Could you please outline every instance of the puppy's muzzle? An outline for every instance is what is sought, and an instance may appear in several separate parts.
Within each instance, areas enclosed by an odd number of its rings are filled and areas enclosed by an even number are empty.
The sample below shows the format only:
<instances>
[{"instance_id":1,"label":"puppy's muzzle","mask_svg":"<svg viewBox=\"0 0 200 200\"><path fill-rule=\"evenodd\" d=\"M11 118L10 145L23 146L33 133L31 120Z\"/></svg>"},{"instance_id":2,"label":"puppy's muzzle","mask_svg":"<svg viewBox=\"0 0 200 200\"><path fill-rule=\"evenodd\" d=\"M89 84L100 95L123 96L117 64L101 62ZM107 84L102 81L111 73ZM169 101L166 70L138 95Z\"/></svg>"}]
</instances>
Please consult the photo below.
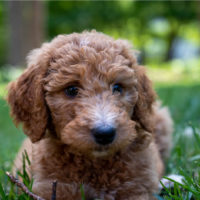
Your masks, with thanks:
<instances>
[{"instance_id":1,"label":"puppy's muzzle","mask_svg":"<svg viewBox=\"0 0 200 200\"><path fill-rule=\"evenodd\" d=\"M100 126L102 127L97 127L92 129L91 131L96 143L100 144L101 145L106 145L112 143L115 137L116 133L116 129L110 126Z\"/></svg>"}]
</instances>

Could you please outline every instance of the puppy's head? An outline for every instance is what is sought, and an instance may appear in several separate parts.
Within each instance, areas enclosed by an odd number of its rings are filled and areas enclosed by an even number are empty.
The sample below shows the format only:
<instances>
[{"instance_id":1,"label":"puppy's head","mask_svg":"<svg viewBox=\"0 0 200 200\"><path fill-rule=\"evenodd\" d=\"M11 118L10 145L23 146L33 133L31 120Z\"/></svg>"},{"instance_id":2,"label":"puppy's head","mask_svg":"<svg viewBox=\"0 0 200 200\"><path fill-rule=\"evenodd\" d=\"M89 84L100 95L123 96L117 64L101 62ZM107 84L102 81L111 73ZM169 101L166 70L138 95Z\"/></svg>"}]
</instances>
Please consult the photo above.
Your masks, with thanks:
<instances>
[{"instance_id":1,"label":"puppy's head","mask_svg":"<svg viewBox=\"0 0 200 200\"><path fill-rule=\"evenodd\" d=\"M75 152L80 152L89 154L95 156L105 156L127 148L131 146L137 149L142 148L149 143L153 126L151 119L152 105L155 96L150 82L146 76L143 67L137 65L134 55L127 42L120 40L115 40L98 32L83 32L85 33L59 36L49 43L45 44L39 49L33 51L28 58L28 67L23 74L17 80L9 85L8 102L11 106L11 113L14 118L16 123L23 123L24 132L28 135L33 142L40 140L48 129L55 134L60 141L68 146Z\"/></svg>"}]
</instances>

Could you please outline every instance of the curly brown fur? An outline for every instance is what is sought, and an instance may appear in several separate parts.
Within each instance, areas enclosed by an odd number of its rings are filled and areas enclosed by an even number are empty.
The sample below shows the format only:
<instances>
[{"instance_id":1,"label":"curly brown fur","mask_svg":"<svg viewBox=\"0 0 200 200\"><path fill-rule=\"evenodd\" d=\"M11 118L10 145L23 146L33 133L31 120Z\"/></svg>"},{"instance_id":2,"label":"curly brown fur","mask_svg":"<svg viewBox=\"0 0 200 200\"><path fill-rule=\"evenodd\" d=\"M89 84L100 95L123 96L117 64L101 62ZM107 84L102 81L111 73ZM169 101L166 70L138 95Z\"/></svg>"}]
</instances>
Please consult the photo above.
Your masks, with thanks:
<instances>
[{"instance_id":1,"label":"curly brown fur","mask_svg":"<svg viewBox=\"0 0 200 200\"><path fill-rule=\"evenodd\" d=\"M150 82L145 73L144 67L138 65L130 45L125 40L115 40L110 37L95 31L91 32L75 33L68 35L61 35L53 39L50 43L46 43L39 49L34 50L28 57L28 67L18 79L9 85L8 102L11 107L11 114L17 124L22 122L25 134L29 136L21 150L26 149L32 161L31 169L34 179L33 191L46 199L50 199L51 191L51 184L53 180L58 180L57 195L57 200L81 200L80 186L83 185L86 199L102 198L106 200L134 200L153 199L153 195L157 190L159 181L163 172L163 165L161 157L169 150L169 136L171 132L172 123L167 123L171 120L168 114L163 115L155 101L155 93ZM97 143L92 131L95 127L109 127L114 127L116 131L115 140L105 145ZM78 87L78 95L73 98L66 94L66 88L72 85ZM15 168L20 170L22 165L19 154L15 162ZM114 84L120 84L122 91L113 91ZM165 144L164 149L161 144Z\"/></svg>"}]
</instances>

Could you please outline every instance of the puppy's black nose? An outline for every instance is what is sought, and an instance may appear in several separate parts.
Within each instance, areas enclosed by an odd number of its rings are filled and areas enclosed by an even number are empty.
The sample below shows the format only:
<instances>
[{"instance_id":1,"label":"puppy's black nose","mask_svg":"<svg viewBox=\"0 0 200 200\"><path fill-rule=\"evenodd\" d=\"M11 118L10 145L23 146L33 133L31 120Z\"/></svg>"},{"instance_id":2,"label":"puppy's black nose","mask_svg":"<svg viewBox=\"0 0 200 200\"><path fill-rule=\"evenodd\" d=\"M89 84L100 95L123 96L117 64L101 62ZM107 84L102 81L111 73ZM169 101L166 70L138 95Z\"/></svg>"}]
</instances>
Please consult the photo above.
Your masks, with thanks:
<instances>
[{"instance_id":1,"label":"puppy's black nose","mask_svg":"<svg viewBox=\"0 0 200 200\"><path fill-rule=\"evenodd\" d=\"M112 143L115 137L116 132L115 128L108 126L104 126L100 127L97 127L91 130L96 142L99 144L104 145L106 145Z\"/></svg>"}]
</instances>

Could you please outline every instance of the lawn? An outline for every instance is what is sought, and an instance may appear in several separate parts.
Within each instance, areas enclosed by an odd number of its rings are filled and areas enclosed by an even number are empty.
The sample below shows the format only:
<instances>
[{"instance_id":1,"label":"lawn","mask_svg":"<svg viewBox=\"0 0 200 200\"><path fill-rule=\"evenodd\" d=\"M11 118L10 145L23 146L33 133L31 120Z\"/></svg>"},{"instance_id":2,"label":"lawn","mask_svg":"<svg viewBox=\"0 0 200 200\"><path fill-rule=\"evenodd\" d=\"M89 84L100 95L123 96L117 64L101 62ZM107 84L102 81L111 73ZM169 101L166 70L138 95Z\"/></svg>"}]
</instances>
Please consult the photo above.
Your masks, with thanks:
<instances>
[{"instance_id":1,"label":"lawn","mask_svg":"<svg viewBox=\"0 0 200 200\"><path fill-rule=\"evenodd\" d=\"M196 70L192 75L191 72L185 73L177 77L177 81L175 81L177 74L172 72L170 76L170 69L166 70L168 79L164 81L162 78L164 69L159 69L153 68L148 71L149 75L155 82L155 88L158 94L164 105L168 106L171 112L174 122L173 147L170 158L166 164L166 173L169 174L173 173L185 176L184 184L179 186L176 182L173 190L163 191L161 199L200 199L200 81L196 77ZM21 129L15 128L9 115L9 109L4 99L6 93L5 90L6 81L2 81L0 84L0 180L2 185L6 188L7 179L4 173L5 170L10 170L13 160L22 140L23 140L24 136ZM1 191L0 193L0 200L1 198Z\"/></svg>"}]
</instances>

